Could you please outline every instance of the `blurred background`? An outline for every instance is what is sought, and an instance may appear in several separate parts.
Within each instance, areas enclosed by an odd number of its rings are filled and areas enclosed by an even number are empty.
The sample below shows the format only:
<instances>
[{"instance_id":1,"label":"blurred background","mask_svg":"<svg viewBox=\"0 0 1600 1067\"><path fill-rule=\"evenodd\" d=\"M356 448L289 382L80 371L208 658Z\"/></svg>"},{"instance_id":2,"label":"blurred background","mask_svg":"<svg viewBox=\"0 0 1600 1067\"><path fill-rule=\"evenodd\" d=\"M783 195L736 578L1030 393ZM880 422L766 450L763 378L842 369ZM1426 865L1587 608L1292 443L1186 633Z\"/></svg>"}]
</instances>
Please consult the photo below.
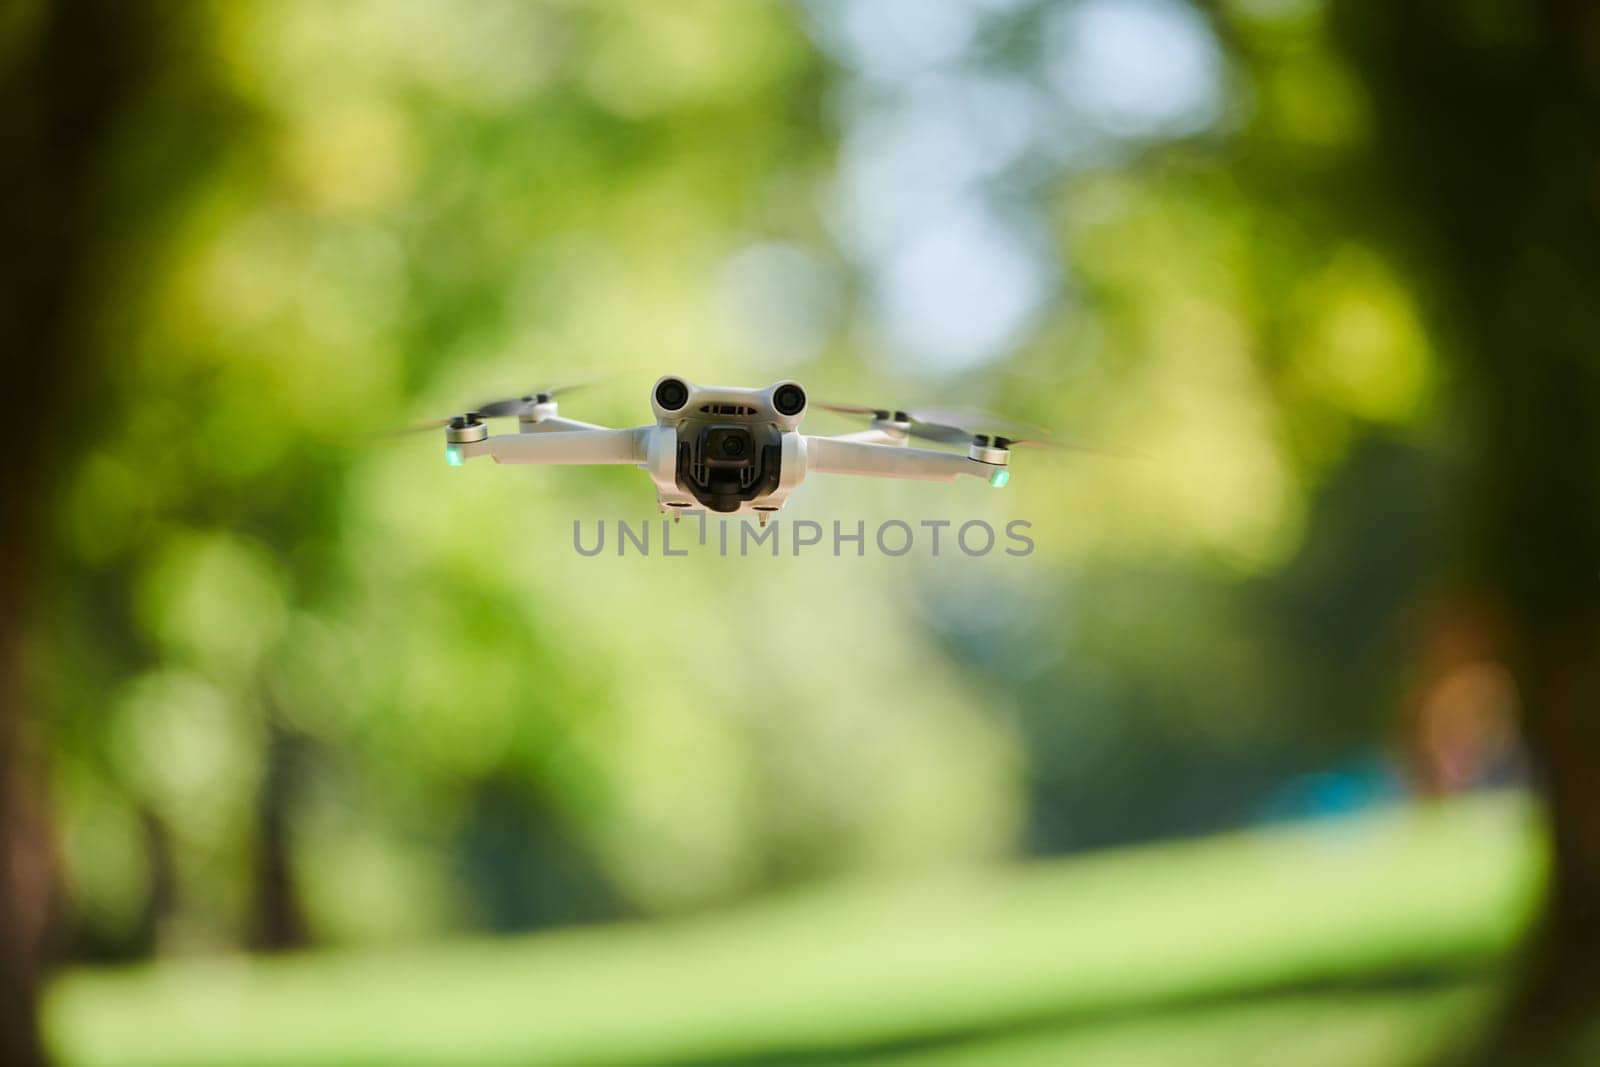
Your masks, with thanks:
<instances>
[{"instance_id":1,"label":"blurred background","mask_svg":"<svg viewBox=\"0 0 1600 1067\"><path fill-rule=\"evenodd\" d=\"M5 219L5 495L0 730L2 1060L74 1063L1415 1063L1442 1053L1576 1063L1600 978L1596 509L1600 23L1583 4L1370 4L1351 0L809 0L792 3L25 3L0 16ZM880 406L984 405L1109 454L1019 455L1010 488L811 478L782 519L1032 522L1032 556L579 557L572 523L655 518L650 483L632 469L447 468L437 439L370 436L502 394L586 381L562 413L618 426L649 421L648 388L660 373L737 386L797 377L814 396ZM854 428L813 411L810 433Z\"/></svg>"}]
</instances>

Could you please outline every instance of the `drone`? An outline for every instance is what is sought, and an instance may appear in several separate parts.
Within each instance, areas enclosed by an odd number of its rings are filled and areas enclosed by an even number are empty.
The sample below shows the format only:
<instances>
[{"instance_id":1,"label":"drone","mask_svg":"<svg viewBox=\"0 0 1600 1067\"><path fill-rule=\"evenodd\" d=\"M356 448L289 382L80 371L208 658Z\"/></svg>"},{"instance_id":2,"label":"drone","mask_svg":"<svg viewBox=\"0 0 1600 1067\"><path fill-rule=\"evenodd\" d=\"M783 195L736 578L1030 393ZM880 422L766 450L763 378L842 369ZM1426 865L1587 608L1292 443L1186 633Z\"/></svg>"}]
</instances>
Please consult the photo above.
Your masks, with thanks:
<instances>
[{"instance_id":1,"label":"drone","mask_svg":"<svg viewBox=\"0 0 1600 1067\"><path fill-rule=\"evenodd\" d=\"M550 389L481 404L472 411L429 425L444 426L447 462L456 467L484 455L502 464L557 465L629 465L645 469L654 483L662 513L702 508L721 514L754 513L763 526L810 474L835 474L951 482L962 476L979 477L998 489L1009 482L1011 449L1022 446L1065 447L1048 440L974 431L953 423L983 420L984 429L1025 427L994 416L912 411L817 402L817 408L869 419L868 429L834 436L803 434L798 429L810 405L805 388L790 379L756 389L698 386L676 376L663 376L651 388L653 424L618 429L570 419L559 414L557 396L568 390ZM487 420L515 416L517 432L491 435ZM916 447L913 439L964 447L964 451Z\"/></svg>"}]
</instances>

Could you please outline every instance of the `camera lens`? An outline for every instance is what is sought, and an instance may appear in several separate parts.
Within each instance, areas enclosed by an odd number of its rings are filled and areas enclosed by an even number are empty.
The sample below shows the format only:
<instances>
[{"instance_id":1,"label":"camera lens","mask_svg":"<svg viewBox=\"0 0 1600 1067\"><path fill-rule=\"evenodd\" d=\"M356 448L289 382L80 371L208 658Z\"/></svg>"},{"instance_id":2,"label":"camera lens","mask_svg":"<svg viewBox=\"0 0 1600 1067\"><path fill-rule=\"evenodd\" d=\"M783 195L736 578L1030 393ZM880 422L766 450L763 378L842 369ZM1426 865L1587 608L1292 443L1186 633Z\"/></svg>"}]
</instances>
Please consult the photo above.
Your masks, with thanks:
<instances>
[{"instance_id":1,"label":"camera lens","mask_svg":"<svg viewBox=\"0 0 1600 1067\"><path fill-rule=\"evenodd\" d=\"M757 449L755 440L747 427L722 425L706 427L702 432L698 444L698 452L710 466L722 468L746 468L757 460Z\"/></svg>"},{"instance_id":2,"label":"camera lens","mask_svg":"<svg viewBox=\"0 0 1600 1067\"><path fill-rule=\"evenodd\" d=\"M776 390L773 396L773 403L778 412L785 416L792 416L797 414L805 407L806 397L804 390L799 386L793 383L787 383Z\"/></svg>"},{"instance_id":3,"label":"camera lens","mask_svg":"<svg viewBox=\"0 0 1600 1067\"><path fill-rule=\"evenodd\" d=\"M660 382L655 391L655 398L657 402L663 409L674 411L682 407L688 400L688 388L682 381L670 378Z\"/></svg>"}]
</instances>

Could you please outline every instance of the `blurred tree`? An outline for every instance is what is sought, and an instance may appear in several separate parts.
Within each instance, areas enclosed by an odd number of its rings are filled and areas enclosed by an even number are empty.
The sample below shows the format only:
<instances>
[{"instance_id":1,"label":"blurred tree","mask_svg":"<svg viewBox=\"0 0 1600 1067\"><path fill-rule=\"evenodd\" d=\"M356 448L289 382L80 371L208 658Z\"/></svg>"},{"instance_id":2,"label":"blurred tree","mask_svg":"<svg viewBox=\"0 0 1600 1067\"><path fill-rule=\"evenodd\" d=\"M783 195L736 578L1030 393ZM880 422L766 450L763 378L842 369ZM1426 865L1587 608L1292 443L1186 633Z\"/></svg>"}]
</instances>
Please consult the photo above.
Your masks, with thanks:
<instances>
[{"instance_id":1,"label":"blurred tree","mask_svg":"<svg viewBox=\"0 0 1600 1067\"><path fill-rule=\"evenodd\" d=\"M0 244L0 435L7 459L0 467L0 1062L21 1067L43 1060L33 1015L54 880L50 838L45 819L36 682L29 655L31 606L44 591L38 580L54 559L47 519L52 488L74 450L68 428L79 413L104 401L83 313L90 302L105 219L102 200L105 156L120 118L149 74L156 23L142 3L81 1L55 4L23 4L9 10L0 29Z\"/></svg>"},{"instance_id":2,"label":"blurred tree","mask_svg":"<svg viewBox=\"0 0 1600 1067\"><path fill-rule=\"evenodd\" d=\"M1333 7L1333 27L1370 94L1375 125L1370 175L1382 235L1414 258L1431 302L1435 329L1458 381L1474 466L1466 517L1465 579L1496 603L1508 636L1505 654L1518 684L1526 738L1548 796L1555 860L1544 917L1530 951L1524 984L1490 1063L1551 1058L1600 1004L1600 484L1600 83L1600 7L1575 0L1395 3L1342 0Z\"/></svg>"}]
</instances>

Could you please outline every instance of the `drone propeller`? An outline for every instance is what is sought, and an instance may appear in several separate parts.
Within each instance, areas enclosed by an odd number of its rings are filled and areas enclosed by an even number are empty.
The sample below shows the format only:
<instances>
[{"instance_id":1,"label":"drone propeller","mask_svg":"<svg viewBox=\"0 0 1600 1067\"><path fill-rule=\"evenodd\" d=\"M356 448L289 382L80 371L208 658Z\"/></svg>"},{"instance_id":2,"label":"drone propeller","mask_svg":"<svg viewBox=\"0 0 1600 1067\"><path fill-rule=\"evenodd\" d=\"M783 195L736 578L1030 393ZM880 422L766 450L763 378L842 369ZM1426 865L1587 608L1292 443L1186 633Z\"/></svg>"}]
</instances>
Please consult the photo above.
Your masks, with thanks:
<instances>
[{"instance_id":1,"label":"drone propeller","mask_svg":"<svg viewBox=\"0 0 1600 1067\"><path fill-rule=\"evenodd\" d=\"M953 445L968 445L981 438L1007 442L1006 448L1019 441L1032 445L1048 446L1053 443L1046 439L1050 431L1040 426L977 410L927 409L905 410L880 408L858 405L816 402L816 406L837 413L849 415L866 415L878 421L892 421L903 425L908 436Z\"/></svg>"},{"instance_id":2,"label":"drone propeller","mask_svg":"<svg viewBox=\"0 0 1600 1067\"><path fill-rule=\"evenodd\" d=\"M377 432L371 436L380 438L409 435L442 429L463 418L481 420L489 418L516 416L538 403L543 403L588 387L587 382L531 391L519 397L491 400L470 408L464 415L424 420L398 429Z\"/></svg>"},{"instance_id":3,"label":"drone propeller","mask_svg":"<svg viewBox=\"0 0 1600 1067\"><path fill-rule=\"evenodd\" d=\"M1051 437L1052 431L1044 426L1000 415L981 409L920 408L908 412L915 422L927 426L939 427L965 434L968 439L981 435L1014 439Z\"/></svg>"},{"instance_id":4,"label":"drone propeller","mask_svg":"<svg viewBox=\"0 0 1600 1067\"><path fill-rule=\"evenodd\" d=\"M889 409L876 408L858 405L840 404L817 400L812 402L814 406L841 414L866 415L888 420L892 413Z\"/></svg>"},{"instance_id":5,"label":"drone propeller","mask_svg":"<svg viewBox=\"0 0 1600 1067\"><path fill-rule=\"evenodd\" d=\"M472 410L481 418L489 418L519 415L528 408L538 403L543 403L586 387L581 384L571 384L563 386L532 391L519 397L488 401L475 406Z\"/></svg>"},{"instance_id":6,"label":"drone propeller","mask_svg":"<svg viewBox=\"0 0 1600 1067\"><path fill-rule=\"evenodd\" d=\"M867 406L813 401L813 406L845 415L865 415L877 421L891 421L901 424L908 436L961 447L975 444L1010 449L1032 449L1081 453L1120 458L1141 458L1140 454L1055 440L1049 428L976 409L933 409L893 410Z\"/></svg>"}]
</instances>

